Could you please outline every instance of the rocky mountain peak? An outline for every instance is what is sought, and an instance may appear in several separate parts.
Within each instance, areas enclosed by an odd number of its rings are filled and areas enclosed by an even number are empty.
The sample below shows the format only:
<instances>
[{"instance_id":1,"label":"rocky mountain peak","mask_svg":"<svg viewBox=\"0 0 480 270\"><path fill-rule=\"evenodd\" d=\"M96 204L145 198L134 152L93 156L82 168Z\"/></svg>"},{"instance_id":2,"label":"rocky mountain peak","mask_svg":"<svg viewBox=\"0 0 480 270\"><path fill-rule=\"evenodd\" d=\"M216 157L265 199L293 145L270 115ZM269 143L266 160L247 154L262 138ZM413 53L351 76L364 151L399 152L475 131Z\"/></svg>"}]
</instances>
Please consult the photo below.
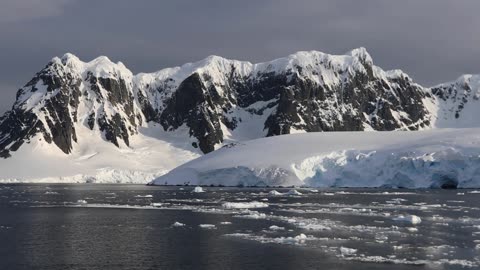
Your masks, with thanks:
<instances>
[{"instance_id":1,"label":"rocky mountain peak","mask_svg":"<svg viewBox=\"0 0 480 270\"><path fill-rule=\"evenodd\" d=\"M349 55L358 59L363 63L370 65L370 66L373 65L373 60L371 56L368 52L366 48L362 47L360 47L355 49L354 49L347 53L347 55Z\"/></svg>"},{"instance_id":2,"label":"rocky mountain peak","mask_svg":"<svg viewBox=\"0 0 480 270\"><path fill-rule=\"evenodd\" d=\"M71 53L66 53L60 58L60 62L64 64L65 65L73 63L83 63L77 56ZM53 58L56 59L58 59L58 57Z\"/></svg>"}]
</instances>

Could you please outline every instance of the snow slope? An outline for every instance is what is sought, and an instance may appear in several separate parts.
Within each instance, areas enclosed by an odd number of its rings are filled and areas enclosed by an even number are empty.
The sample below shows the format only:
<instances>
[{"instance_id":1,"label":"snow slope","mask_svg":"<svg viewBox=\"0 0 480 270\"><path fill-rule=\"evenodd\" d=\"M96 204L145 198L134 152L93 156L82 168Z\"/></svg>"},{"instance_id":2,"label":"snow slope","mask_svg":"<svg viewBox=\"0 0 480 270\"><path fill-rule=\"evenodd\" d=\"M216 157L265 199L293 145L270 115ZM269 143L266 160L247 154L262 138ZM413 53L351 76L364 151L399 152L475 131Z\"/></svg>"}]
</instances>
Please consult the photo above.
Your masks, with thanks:
<instances>
[{"instance_id":1,"label":"snow slope","mask_svg":"<svg viewBox=\"0 0 480 270\"><path fill-rule=\"evenodd\" d=\"M400 131L388 132L335 132L296 134L265 138L240 143L223 148L187 163L156 179L152 184L180 184L207 185L211 184L234 185L307 186L318 187L394 187L417 188L440 187L480 187L480 128L469 129L440 129L411 132Z\"/></svg>"},{"instance_id":2,"label":"snow slope","mask_svg":"<svg viewBox=\"0 0 480 270\"><path fill-rule=\"evenodd\" d=\"M480 107L478 103L480 99L480 75L463 75L453 82L446 83L433 87L430 90L436 95L435 103L431 110L432 114L436 116L436 120L433 124L433 127L442 128L446 127L451 128L480 127Z\"/></svg>"},{"instance_id":3,"label":"snow slope","mask_svg":"<svg viewBox=\"0 0 480 270\"><path fill-rule=\"evenodd\" d=\"M156 126L150 126L132 138L129 147L122 145L118 147L106 142L93 131L86 128L78 129L80 135L87 143L77 144L73 151L70 155L66 155L58 148L51 145L42 140L32 139L30 143L19 149L13 157L0 160L0 183L13 183L22 182L43 183L47 182L52 183L139 183L144 184L164 174L179 165L200 156L200 153L186 148L189 143L185 138L166 133L160 128Z\"/></svg>"}]
</instances>

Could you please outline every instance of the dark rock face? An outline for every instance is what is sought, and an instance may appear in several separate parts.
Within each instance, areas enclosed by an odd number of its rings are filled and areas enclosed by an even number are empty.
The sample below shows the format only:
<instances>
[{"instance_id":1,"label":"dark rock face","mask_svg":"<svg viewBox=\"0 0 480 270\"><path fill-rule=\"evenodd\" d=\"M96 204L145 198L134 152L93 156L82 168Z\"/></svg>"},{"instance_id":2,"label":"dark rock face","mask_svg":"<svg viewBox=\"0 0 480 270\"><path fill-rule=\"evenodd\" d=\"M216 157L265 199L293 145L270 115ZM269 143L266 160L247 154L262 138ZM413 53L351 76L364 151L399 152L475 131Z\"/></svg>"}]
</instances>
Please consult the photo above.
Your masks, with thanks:
<instances>
[{"instance_id":1,"label":"dark rock face","mask_svg":"<svg viewBox=\"0 0 480 270\"><path fill-rule=\"evenodd\" d=\"M79 87L80 82L69 75L63 76L58 76L62 71L62 66L51 62L45 69L40 72L23 88L18 91L17 96L17 101L14 105L12 110L5 116L5 120L0 123L0 134L4 139L0 144L0 148L4 157L9 156L9 151L16 151L22 144L30 139L37 134L41 134L47 143L53 142L66 154L70 153L72 149L72 142L77 141L74 125L77 116L75 109L71 110L69 108L78 108L80 94ZM23 109L25 105L22 98L28 92L35 93L38 91L44 91L44 96L49 97L42 100L44 104L37 113ZM44 114L45 122L40 121L38 114ZM41 86L46 89L37 89Z\"/></svg>"},{"instance_id":2,"label":"dark rock face","mask_svg":"<svg viewBox=\"0 0 480 270\"><path fill-rule=\"evenodd\" d=\"M5 158L10 157L10 151L16 151L26 142L38 133L42 133L45 134L45 130L42 122L38 121L36 115L30 112L26 113L18 110L12 110L5 115L1 120L0 127L0 137L0 157ZM53 139L48 136L44 136L45 140L50 143Z\"/></svg>"},{"instance_id":3,"label":"dark rock face","mask_svg":"<svg viewBox=\"0 0 480 270\"><path fill-rule=\"evenodd\" d=\"M214 145L223 141L223 134L220 127L219 117L214 113L215 105L213 102L214 97L212 92L205 88L199 75L195 73L182 82L167 104L166 108L162 113L160 119L161 123L165 130L176 129L185 123L190 129L190 135L198 139L200 148L205 154L214 150Z\"/></svg>"},{"instance_id":4,"label":"dark rock face","mask_svg":"<svg viewBox=\"0 0 480 270\"><path fill-rule=\"evenodd\" d=\"M129 137L127 129L125 123L119 114L115 114L115 116L110 120L104 116L98 119L98 124L102 132L104 132L106 140L111 142L118 147L119 145L117 138L123 139L126 145L129 146Z\"/></svg>"},{"instance_id":5,"label":"dark rock face","mask_svg":"<svg viewBox=\"0 0 480 270\"><path fill-rule=\"evenodd\" d=\"M137 93L137 98L143 114L144 115L147 122L159 122L158 111L159 110L155 110L146 97L140 92Z\"/></svg>"},{"instance_id":6,"label":"dark rock face","mask_svg":"<svg viewBox=\"0 0 480 270\"><path fill-rule=\"evenodd\" d=\"M5 158L39 133L47 143L53 143L68 155L82 138L77 137L79 124L93 131L98 130L103 138L117 146L123 143L130 146L130 137L139 132L139 127L149 122L159 123L165 131L174 131L183 126L188 128L188 136L196 139L191 148L199 148L204 153L211 152L226 139L225 128L235 132L251 115L263 120L257 128L265 136L288 134L294 131L318 132L323 131L404 130L414 130L430 127L431 114L424 103L425 99L461 99L457 109L457 115L470 98L468 85L462 88L442 87L427 89L415 83L403 72L386 73L373 66L370 56L361 50L351 52L352 58L348 64L338 64L335 59L311 54L311 60L279 68L271 64L260 69L249 66L242 66L230 60L211 58L201 66L182 77L160 76L147 82L118 71L118 65L103 59L100 68L83 68L84 63L74 59L53 60L17 93L17 99L12 109L0 119L0 156Z\"/></svg>"}]
</instances>

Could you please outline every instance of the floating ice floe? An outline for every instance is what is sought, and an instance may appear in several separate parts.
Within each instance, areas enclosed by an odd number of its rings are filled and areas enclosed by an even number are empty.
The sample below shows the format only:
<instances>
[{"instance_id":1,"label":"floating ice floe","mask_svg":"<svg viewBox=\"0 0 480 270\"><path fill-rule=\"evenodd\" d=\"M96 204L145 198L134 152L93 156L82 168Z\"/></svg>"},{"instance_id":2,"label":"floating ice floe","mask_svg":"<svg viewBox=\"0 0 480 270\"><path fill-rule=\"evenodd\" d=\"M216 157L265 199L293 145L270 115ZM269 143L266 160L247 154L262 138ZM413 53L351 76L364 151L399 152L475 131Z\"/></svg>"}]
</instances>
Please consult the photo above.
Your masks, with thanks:
<instances>
[{"instance_id":1,"label":"floating ice floe","mask_svg":"<svg viewBox=\"0 0 480 270\"><path fill-rule=\"evenodd\" d=\"M273 238L260 235L256 235L245 233L235 233L231 234L227 234L224 236L231 237L236 237L249 240L257 241L261 243L272 243L279 244L296 245L300 245L305 243L305 242L309 240L313 240L318 239L312 236L308 236L304 234L300 234L294 237L279 237Z\"/></svg>"},{"instance_id":2,"label":"floating ice floe","mask_svg":"<svg viewBox=\"0 0 480 270\"><path fill-rule=\"evenodd\" d=\"M275 225L273 225L269 227L269 230L276 231L281 231L286 229L284 227L280 227Z\"/></svg>"},{"instance_id":3,"label":"floating ice floe","mask_svg":"<svg viewBox=\"0 0 480 270\"><path fill-rule=\"evenodd\" d=\"M343 246L341 247L340 248L341 255L345 256L348 255L352 255L357 253L357 249L350 248L344 247Z\"/></svg>"},{"instance_id":4,"label":"floating ice floe","mask_svg":"<svg viewBox=\"0 0 480 270\"><path fill-rule=\"evenodd\" d=\"M271 196L280 196L284 194L282 193L281 193L275 190L271 190L268 194Z\"/></svg>"},{"instance_id":5,"label":"floating ice floe","mask_svg":"<svg viewBox=\"0 0 480 270\"><path fill-rule=\"evenodd\" d=\"M410 232L418 232L418 229L414 227L410 227L406 229Z\"/></svg>"},{"instance_id":6,"label":"floating ice floe","mask_svg":"<svg viewBox=\"0 0 480 270\"><path fill-rule=\"evenodd\" d=\"M307 236L306 235L302 233L302 234L295 236L294 238L298 240L303 240L307 239Z\"/></svg>"},{"instance_id":7,"label":"floating ice floe","mask_svg":"<svg viewBox=\"0 0 480 270\"><path fill-rule=\"evenodd\" d=\"M251 219L266 219L267 217L268 216L264 213L261 213L257 211L251 211L246 214L240 215L235 215L234 217L238 218Z\"/></svg>"},{"instance_id":8,"label":"floating ice floe","mask_svg":"<svg viewBox=\"0 0 480 270\"><path fill-rule=\"evenodd\" d=\"M445 259L441 259L437 261L433 264L442 265L455 265L460 266L463 268L475 268L479 266L477 262L467 260L457 259L451 259L453 260Z\"/></svg>"},{"instance_id":9,"label":"floating ice floe","mask_svg":"<svg viewBox=\"0 0 480 270\"><path fill-rule=\"evenodd\" d=\"M138 195L134 196L137 198L153 198L153 195Z\"/></svg>"},{"instance_id":10,"label":"floating ice floe","mask_svg":"<svg viewBox=\"0 0 480 270\"><path fill-rule=\"evenodd\" d=\"M195 193L202 193L206 191L202 188L203 187L197 186L197 188L196 186L192 192Z\"/></svg>"},{"instance_id":11,"label":"floating ice floe","mask_svg":"<svg viewBox=\"0 0 480 270\"><path fill-rule=\"evenodd\" d=\"M294 237L281 237L272 239L276 242L282 244L301 244L305 243L306 240L313 239L313 237L309 237L306 235L302 233Z\"/></svg>"},{"instance_id":12,"label":"floating ice floe","mask_svg":"<svg viewBox=\"0 0 480 270\"><path fill-rule=\"evenodd\" d=\"M308 238L306 235L302 233L294 237L283 237L273 238L271 242L282 244L301 244L305 243L306 240L309 240L309 236Z\"/></svg>"},{"instance_id":13,"label":"floating ice floe","mask_svg":"<svg viewBox=\"0 0 480 270\"><path fill-rule=\"evenodd\" d=\"M184 223L176 222L172 224L172 227L182 227L186 226Z\"/></svg>"},{"instance_id":14,"label":"floating ice floe","mask_svg":"<svg viewBox=\"0 0 480 270\"><path fill-rule=\"evenodd\" d=\"M291 190L289 190L286 194L286 195L299 196L304 195L298 191L294 189Z\"/></svg>"},{"instance_id":15,"label":"floating ice floe","mask_svg":"<svg viewBox=\"0 0 480 270\"><path fill-rule=\"evenodd\" d=\"M200 224L199 227L203 229L216 229L216 225L212 224Z\"/></svg>"},{"instance_id":16,"label":"floating ice floe","mask_svg":"<svg viewBox=\"0 0 480 270\"><path fill-rule=\"evenodd\" d=\"M374 263L379 263L413 265L421 266L422 265L429 265L433 266L438 265L448 265L459 266L462 268L473 268L478 267L478 262L471 261L467 260L455 259L451 260L447 259L442 259L433 261L431 260L423 260L419 259L415 260L409 260L404 258L400 259L395 258L395 256L381 257L383 256L356 256L352 257L344 257L345 260L354 261Z\"/></svg>"},{"instance_id":17,"label":"floating ice floe","mask_svg":"<svg viewBox=\"0 0 480 270\"><path fill-rule=\"evenodd\" d=\"M415 215L400 215L392 219L395 221L407 223L414 224L418 224L422 222L421 218Z\"/></svg>"},{"instance_id":18,"label":"floating ice floe","mask_svg":"<svg viewBox=\"0 0 480 270\"><path fill-rule=\"evenodd\" d=\"M402 204L400 203L404 202L408 200L401 198L396 198L386 201L386 203L391 204Z\"/></svg>"},{"instance_id":19,"label":"floating ice floe","mask_svg":"<svg viewBox=\"0 0 480 270\"><path fill-rule=\"evenodd\" d=\"M222 205L223 208L230 209L240 209L259 208L266 208L270 206L266 203L253 201L251 202L227 202Z\"/></svg>"},{"instance_id":20,"label":"floating ice floe","mask_svg":"<svg viewBox=\"0 0 480 270\"><path fill-rule=\"evenodd\" d=\"M400 259L390 258L379 256L356 256L352 257L345 257L344 260L372 263L394 264L415 265L423 265L427 264L428 261L424 260L414 260Z\"/></svg>"},{"instance_id":21,"label":"floating ice floe","mask_svg":"<svg viewBox=\"0 0 480 270\"><path fill-rule=\"evenodd\" d=\"M162 203L151 203L150 206L156 207L160 207L164 204Z\"/></svg>"}]
</instances>

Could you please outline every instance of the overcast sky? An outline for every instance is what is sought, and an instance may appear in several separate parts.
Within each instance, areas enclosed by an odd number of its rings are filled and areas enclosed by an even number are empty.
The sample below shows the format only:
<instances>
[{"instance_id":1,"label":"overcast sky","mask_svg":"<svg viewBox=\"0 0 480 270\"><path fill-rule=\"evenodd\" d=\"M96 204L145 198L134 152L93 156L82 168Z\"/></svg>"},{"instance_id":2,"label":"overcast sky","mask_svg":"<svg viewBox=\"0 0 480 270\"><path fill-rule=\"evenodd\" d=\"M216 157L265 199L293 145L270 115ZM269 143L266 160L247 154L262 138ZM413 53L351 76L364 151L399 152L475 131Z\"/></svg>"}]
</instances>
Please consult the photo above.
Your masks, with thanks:
<instances>
[{"instance_id":1,"label":"overcast sky","mask_svg":"<svg viewBox=\"0 0 480 270\"><path fill-rule=\"evenodd\" d=\"M74 53L86 62L100 55L106 55L114 61L121 61L134 72L151 72L162 68L199 60L213 54L235 59L259 62L281 57L300 50L315 50L337 54L341 54L353 48L364 46L374 58L374 62L385 69L400 68L407 72L418 82L428 86L446 81L453 80L463 73L480 73L480 0L404 0L400 1L378 0L264 0L175 0L169 1L141 0L0 0L0 114L11 106L18 88L22 86L54 56L60 56L67 52Z\"/></svg>"}]
</instances>

